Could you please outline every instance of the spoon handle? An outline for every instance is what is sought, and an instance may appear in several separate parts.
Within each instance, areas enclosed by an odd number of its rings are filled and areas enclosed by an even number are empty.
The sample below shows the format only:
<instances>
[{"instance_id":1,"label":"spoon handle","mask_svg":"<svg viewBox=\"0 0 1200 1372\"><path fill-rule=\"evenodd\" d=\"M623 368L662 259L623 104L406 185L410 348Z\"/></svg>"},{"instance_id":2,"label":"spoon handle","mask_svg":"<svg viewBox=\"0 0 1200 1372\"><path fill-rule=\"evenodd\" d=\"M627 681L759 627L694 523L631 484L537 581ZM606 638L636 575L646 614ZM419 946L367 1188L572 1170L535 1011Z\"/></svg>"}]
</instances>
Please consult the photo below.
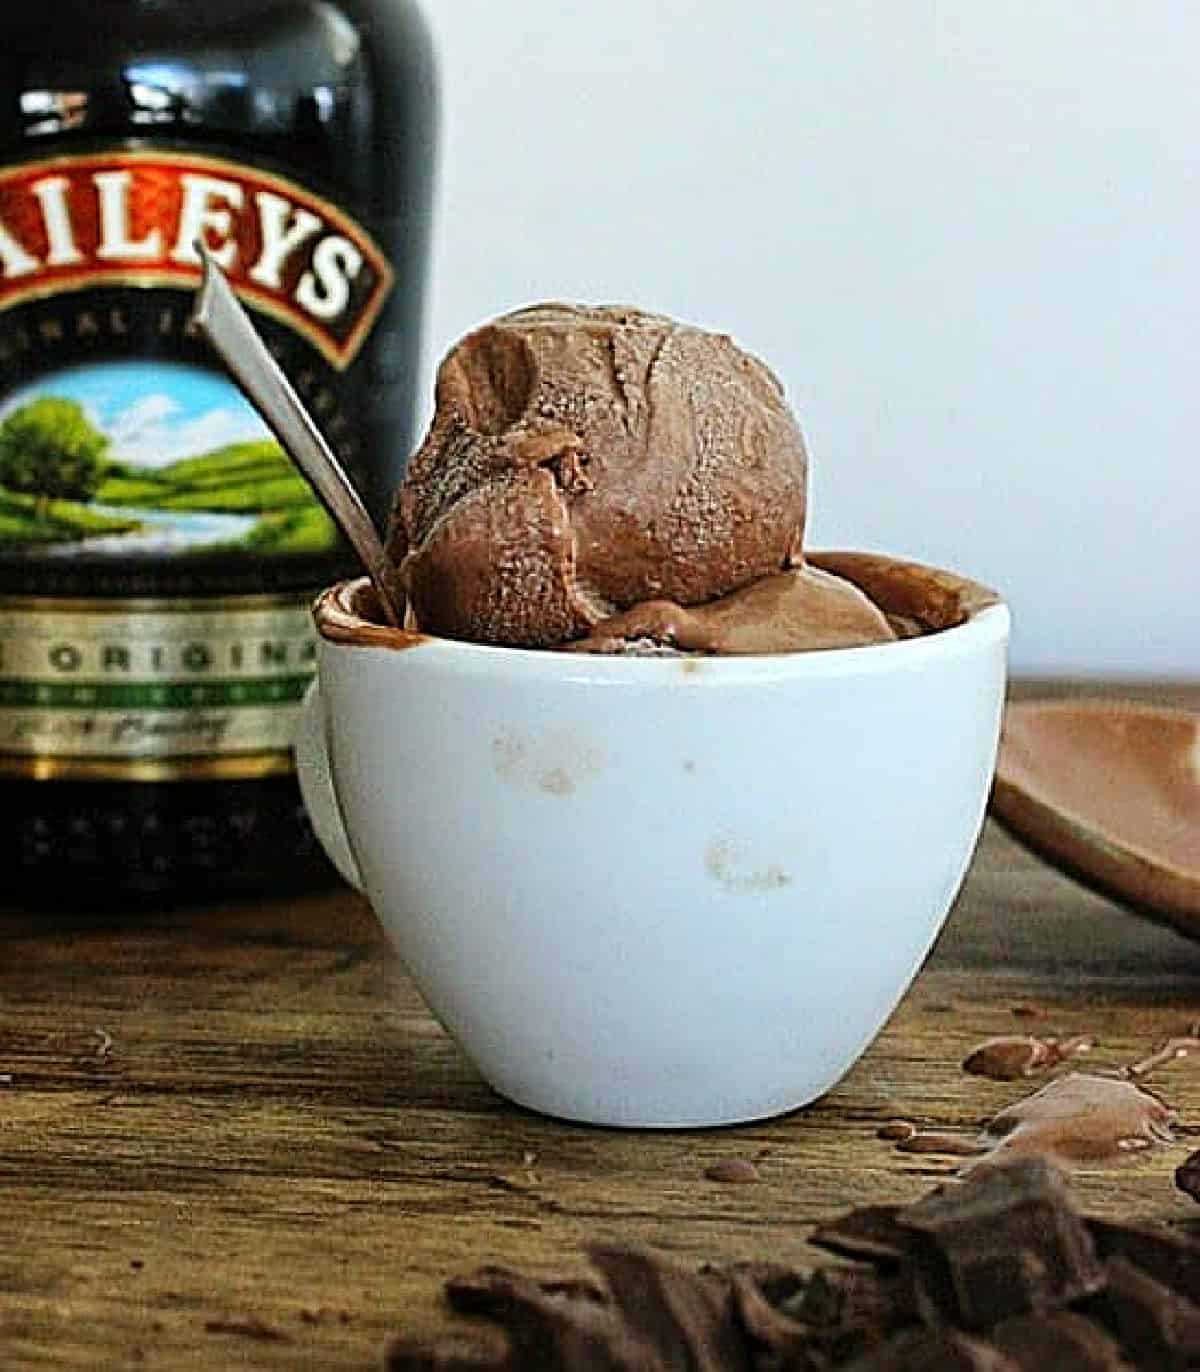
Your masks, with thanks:
<instances>
[{"instance_id":1,"label":"spoon handle","mask_svg":"<svg viewBox=\"0 0 1200 1372\"><path fill-rule=\"evenodd\" d=\"M188 325L211 345L230 373L260 414L356 551L371 578L388 622L397 627L403 622L388 582L389 563L379 535L355 488L287 378L263 342L209 250L202 244L197 245L203 260L203 278Z\"/></svg>"}]
</instances>

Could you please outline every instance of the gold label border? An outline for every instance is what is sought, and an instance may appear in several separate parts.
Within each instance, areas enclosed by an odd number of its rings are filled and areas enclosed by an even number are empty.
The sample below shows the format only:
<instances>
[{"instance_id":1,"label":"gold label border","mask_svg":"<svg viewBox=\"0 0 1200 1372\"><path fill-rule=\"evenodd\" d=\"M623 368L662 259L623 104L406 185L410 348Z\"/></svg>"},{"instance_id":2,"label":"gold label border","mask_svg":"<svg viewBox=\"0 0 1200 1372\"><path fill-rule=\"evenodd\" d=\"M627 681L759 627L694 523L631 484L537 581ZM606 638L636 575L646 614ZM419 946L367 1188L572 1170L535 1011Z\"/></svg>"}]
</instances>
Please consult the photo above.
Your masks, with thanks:
<instances>
[{"instance_id":1,"label":"gold label border","mask_svg":"<svg viewBox=\"0 0 1200 1372\"><path fill-rule=\"evenodd\" d=\"M298 610L314 606L319 592L302 590L297 592L280 592L178 597L65 597L18 594L0 594L0 611L20 611L61 616L87 614L105 616L113 613L194 615L209 612L252 612L276 609Z\"/></svg>"},{"instance_id":2,"label":"gold label border","mask_svg":"<svg viewBox=\"0 0 1200 1372\"><path fill-rule=\"evenodd\" d=\"M291 754L287 752L265 752L260 754L208 758L182 757L167 759L83 759L73 758L0 756L0 778L40 781L136 782L249 780L294 775L295 769Z\"/></svg>"}]
</instances>

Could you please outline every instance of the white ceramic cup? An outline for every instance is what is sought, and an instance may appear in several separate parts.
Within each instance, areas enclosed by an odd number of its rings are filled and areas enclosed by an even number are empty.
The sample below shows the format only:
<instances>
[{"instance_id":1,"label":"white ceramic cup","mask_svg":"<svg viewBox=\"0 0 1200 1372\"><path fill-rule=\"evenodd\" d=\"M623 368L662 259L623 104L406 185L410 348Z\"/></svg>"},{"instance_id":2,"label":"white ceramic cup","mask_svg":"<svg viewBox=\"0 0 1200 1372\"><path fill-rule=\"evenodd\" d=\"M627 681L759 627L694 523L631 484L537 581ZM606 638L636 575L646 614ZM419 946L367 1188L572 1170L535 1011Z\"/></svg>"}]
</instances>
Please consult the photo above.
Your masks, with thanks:
<instances>
[{"instance_id":1,"label":"white ceramic cup","mask_svg":"<svg viewBox=\"0 0 1200 1372\"><path fill-rule=\"evenodd\" d=\"M318 679L307 698L296 748L302 789L317 831L343 876L364 891L429 1007L496 1091L539 1112L597 1124L646 1127L719 1125L774 1115L813 1101L846 1073L896 1006L940 930L977 842L993 770L1003 698L1009 613L991 592L950 574L867 554L824 554L811 560L858 582L889 612L938 630L887 645L764 657L606 657L474 645L391 630L361 614L372 594L364 581L328 589L317 603Z\"/></svg>"}]
</instances>

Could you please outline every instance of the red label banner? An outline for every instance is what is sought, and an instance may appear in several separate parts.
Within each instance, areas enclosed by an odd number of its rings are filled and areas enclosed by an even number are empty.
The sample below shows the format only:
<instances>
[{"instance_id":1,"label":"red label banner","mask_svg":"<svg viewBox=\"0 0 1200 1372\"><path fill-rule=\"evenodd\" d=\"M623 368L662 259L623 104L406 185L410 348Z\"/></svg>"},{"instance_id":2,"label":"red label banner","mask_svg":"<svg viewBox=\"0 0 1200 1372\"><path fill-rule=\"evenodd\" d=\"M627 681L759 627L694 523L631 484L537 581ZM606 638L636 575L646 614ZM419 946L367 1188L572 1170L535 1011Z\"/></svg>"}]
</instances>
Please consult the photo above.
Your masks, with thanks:
<instances>
[{"instance_id":1,"label":"red label banner","mask_svg":"<svg viewBox=\"0 0 1200 1372\"><path fill-rule=\"evenodd\" d=\"M220 159L181 154L127 152L58 158L0 170L0 310L25 300L98 285L119 284L196 288L200 278L199 239L214 253L240 298L305 335L338 371L350 364L374 322L394 281L389 262L369 234L343 211L291 181Z\"/></svg>"}]
</instances>

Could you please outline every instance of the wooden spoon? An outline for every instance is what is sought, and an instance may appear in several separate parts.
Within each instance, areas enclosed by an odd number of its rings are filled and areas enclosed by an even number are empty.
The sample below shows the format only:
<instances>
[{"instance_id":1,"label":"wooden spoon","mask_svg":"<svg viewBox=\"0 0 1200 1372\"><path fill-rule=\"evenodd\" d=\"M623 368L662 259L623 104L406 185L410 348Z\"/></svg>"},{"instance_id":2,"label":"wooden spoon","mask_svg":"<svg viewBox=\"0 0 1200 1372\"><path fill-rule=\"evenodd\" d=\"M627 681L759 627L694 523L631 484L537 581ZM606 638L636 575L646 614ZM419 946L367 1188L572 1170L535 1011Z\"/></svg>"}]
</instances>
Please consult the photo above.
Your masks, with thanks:
<instances>
[{"instance_id":1,"label":"wooden spoon","mask_svg":"<svg viewBox=\"0 0 1200 1372\"><path fill-rule=\"evenodd\" d=\"M189 326L209 343L305 478L357 553L371 579L387 623L399 627L403 622L403 610L396 602L389 575L390 565L376 528L348 476L291 385L258 334L210 251L202 244L197 244L205 269Z\"/></svg>"},{"instance_id":2,"label":"wooden spoon","mask_svg":"<svg viewBox=\"0 0 1200 1372\"><path fill-rule=\"evenodd\" d=\"M1200 714L1130 701L1031 701L1012 704L1006 710L991 811L1011 833L1033 851L1095 890L1190 937L1200 939Z\"/></svg>"}]
</instances>

